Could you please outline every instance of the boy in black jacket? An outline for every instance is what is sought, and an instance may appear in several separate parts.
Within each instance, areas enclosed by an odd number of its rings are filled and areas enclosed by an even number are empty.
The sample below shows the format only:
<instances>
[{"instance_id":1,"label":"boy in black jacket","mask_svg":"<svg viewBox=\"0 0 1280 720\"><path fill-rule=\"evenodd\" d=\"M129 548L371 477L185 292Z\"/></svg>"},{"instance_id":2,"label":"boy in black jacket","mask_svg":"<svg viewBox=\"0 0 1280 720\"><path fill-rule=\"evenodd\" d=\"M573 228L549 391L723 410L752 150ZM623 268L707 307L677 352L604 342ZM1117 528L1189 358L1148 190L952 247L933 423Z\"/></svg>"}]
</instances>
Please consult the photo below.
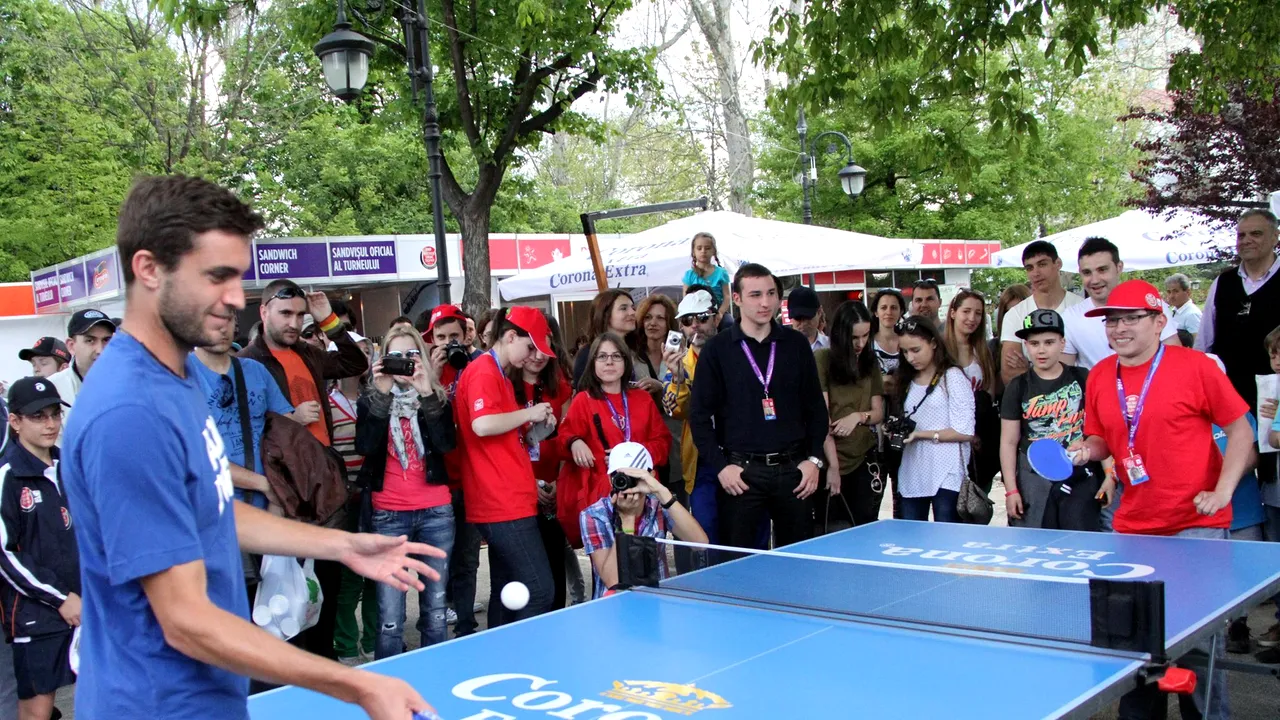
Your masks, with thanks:
<instances>
[{"instance_id":1,"label":"boy in black jacket","mask_svg":"<svg viewBox=\"0 0 1280 720\"><path fill-rule=\"evenodd\" d=\"M62 428L62 401L55 387L44 378L30 377L14 382L8 397L10 441L0 455L0 579L0 602L7 641L13 643L14 669L18 688L20 720L47 720L54 712L54 694L59 688L76 682L70 663L73 629L80 624L81 603L78 550L67 501L58 475L58 438Z\"/></svg>"}]
</instances>

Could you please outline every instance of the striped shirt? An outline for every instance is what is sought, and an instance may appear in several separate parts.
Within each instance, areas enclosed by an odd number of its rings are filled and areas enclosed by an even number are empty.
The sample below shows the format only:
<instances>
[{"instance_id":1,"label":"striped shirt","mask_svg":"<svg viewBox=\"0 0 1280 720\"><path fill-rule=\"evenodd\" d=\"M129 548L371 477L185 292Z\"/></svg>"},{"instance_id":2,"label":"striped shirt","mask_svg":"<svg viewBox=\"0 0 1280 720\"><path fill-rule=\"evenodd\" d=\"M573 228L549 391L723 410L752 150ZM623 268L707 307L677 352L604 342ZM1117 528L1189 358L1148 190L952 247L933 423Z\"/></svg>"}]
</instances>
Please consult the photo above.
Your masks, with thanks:
<instances>
[{"instance_id":1,"label":"striped shirt","mask_svg":"<svg viewBox=\"0 0 1280 720\"><path fill-rule=\"evenodd\" d=\"M342 456L346 470L348 483L354 481L363 464L363 456L355 453L356 419L356 409L352 402L341 393L340 389L334 387L329 394L333 425L332 447Z\"/></svg>"}]
</instances>

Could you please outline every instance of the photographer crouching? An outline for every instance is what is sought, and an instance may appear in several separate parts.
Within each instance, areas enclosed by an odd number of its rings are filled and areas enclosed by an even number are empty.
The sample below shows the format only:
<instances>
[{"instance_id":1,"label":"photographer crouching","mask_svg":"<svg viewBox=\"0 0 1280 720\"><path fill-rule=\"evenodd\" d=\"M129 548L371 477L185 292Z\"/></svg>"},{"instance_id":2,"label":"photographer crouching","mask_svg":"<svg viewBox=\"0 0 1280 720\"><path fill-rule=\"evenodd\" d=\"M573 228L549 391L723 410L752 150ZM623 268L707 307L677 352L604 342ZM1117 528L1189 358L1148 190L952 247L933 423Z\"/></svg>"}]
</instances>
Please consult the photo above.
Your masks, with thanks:
<instances>
[{"instance_id":1,"label":"photographer crouching","mask_svg":"<svg viewBox=\"0 0 1280 720\"><path fill-rule=\"evenodd\" d=\"M661 579L669 576L666 554L653 540L673 534L677 540L696 543L708 543L706 533L685 507L653 475L653 458L644 446L634 442L624 442L615 446L609 454L608 469L612 493L583 510L579 519L584 549L591 560L594 572L593 598L599 598L615 590L641 584L636 575L649 575L636 566L649 565ZM620 567L619 555L626 559Z\"/></svg>"}]
</instances>

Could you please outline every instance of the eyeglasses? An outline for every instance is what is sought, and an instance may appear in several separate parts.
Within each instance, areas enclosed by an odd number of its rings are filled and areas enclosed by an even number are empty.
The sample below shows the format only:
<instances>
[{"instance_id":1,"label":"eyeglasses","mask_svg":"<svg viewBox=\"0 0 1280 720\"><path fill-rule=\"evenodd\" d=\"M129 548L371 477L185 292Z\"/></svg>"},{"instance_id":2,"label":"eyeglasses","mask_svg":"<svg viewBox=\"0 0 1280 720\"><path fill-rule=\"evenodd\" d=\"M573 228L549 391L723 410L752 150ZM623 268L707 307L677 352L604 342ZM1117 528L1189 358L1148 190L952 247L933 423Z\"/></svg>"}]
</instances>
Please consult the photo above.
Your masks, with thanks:
<instances>
[{"instance_id":1,"label":"eyeglasses","mask_svg":"<svg viewBox=\"0 0 1280 720\"><path fill-rule=\"evenodd\" d=\"M19 415L32 422L39 423L47 423L61 420L63 415L62 410L60 406L55 406L32 415Z\"/></svg>"},{"instance_id":2,"label":"eyeglasses","mask_svg":"<svg viewBox=\"0 0 1280 720\"><path fill-rule=\"evenodd\" d=\"M1156 314L1152 312L1144 312L1135 314L1120 316L1108 316L1103 321L1106 327L1111 328L1115 328L1119 326L1128 327L1134 327L1144 318L1151 317Z\"/></svg>"},{"instance_id":3,"label":"eyeglasses","mask_svg":"<svg viewBox=\"0 0 1280 720\"><path fill-rule=\"evenodd\" d=\"M714 314L708 313L701 313L696 315L685 315L680 318L680 322L683 327L691 327L695 322L700 324L705 323L715 317Z\"/></svg>"},{"instance_id":4,"label":"eyeglasses","mask_svg":"<svg viewBox=\"0 0 1280 720\"><path fill-rule=\"evenodd\" d=\"M384 354L385 357L403 358L416 359L421 358L422 354L420 350L399 351L391 351Z\"/></svg>"},{"instance_id":5,"label":"eyeglasses","mask_svg":"<svg viewBox=\"0 0 1280 720\"><path fill-rule=\"evenodd\" d=\"M598 353L595 357L596 362L605 364L622 363L625 361L625 356L619 353Z\"/></svg>"}]
</instances>

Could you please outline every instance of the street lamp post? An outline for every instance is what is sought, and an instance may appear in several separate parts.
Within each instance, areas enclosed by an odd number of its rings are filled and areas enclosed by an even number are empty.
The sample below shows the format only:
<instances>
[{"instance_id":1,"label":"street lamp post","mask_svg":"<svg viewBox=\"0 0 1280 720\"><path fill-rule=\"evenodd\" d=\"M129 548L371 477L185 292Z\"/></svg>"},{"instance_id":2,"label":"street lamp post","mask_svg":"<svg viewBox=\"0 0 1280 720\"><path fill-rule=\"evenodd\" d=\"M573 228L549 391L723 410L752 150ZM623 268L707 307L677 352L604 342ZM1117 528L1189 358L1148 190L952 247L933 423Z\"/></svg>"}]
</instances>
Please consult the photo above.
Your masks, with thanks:
<instances>
[{"instance_id":1,"label":"street lamp post","mask_svg":"<svg viewBox=\"0 0 1280 720\"><path fill-rule=\"evenodd\" d=\"M826 131L814 138L812 147L816 150L811 153L807 134L808 128L804 112L801 107L798 114L797 131L799 135L801 151L801 180L803 196L803 223L812 224L812 214L810 188L817 181L816 160L818 142L829 136L837 138L844 144L846 151L846 165L837 173L844 191L849 198L858 197L864 189L866 170L854 163L851 143L847 136L837 131Z\"/></svg>"},{"instance_id":2,"label":"street lamp post","mask_svg":"<svg viewBox=\"0 0 1280 720\"><path fill-rule=\"evenodd\" d=\"M433 84L434 80L429 44L429 19L425 7L425 0L416 0L416 5L406 4L400 6L406 58L414 103L421 89L424 97L423 136L429 161L429 174L434 239L437 259L437 287L441 304L451 303L451 287L440 184L442 178L439 122ZM319 41L313 48L321 61L326 82L335 95L347 103L359 96L367 79L369 59L374 49L374 43L352 29L347 19L343 0L338 0L338 9L334 30Z\"/></svg>"}]
</instances>

